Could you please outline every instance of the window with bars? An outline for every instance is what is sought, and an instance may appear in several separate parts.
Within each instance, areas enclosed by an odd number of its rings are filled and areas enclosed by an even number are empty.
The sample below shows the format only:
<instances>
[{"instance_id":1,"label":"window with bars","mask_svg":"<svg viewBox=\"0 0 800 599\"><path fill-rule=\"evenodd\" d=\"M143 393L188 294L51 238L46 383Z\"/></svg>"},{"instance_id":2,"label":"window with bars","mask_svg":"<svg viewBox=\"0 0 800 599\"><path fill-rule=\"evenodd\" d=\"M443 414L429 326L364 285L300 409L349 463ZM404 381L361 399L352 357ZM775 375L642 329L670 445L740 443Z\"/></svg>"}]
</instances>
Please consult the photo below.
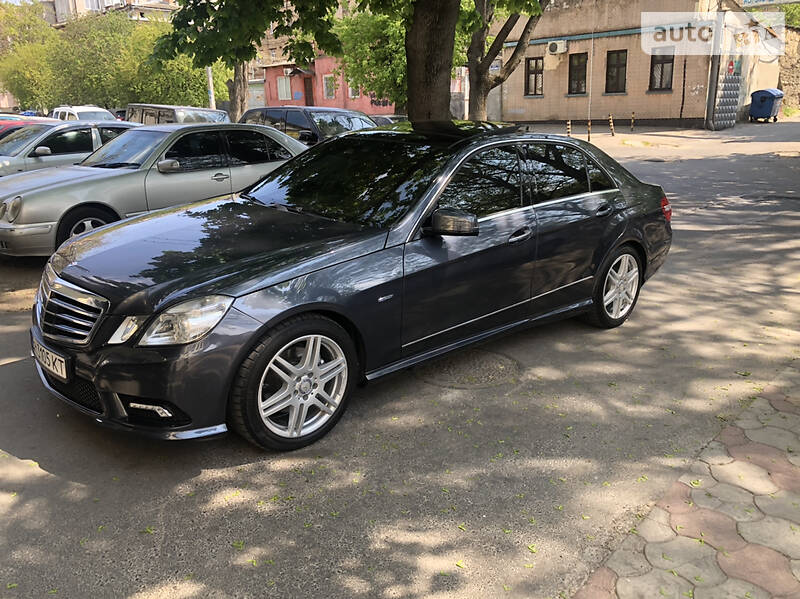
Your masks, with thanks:
<instances>
[{"instance_id":1,"label":"window with bars","mask_svg":"<svg viewBox=\"0 0 800 599\"><path fill-rule=\"evenodd\" d=\"M539 96L543 95L543 57L526 58L526 65L525 96Z\"/></svg>"},{"instance_id":2,"label":"window with bars","mask_svg":"<svg viewBox=\"0 0 800 599\"><path fill-rule=\"evenodd\" d=\"M655 53L651 55L650 83L649 87L650 91L664 91L672 89L674 64L674 48L661 48Z\"/></svg>"},{"instance_id":3,"label":"window with bars","mask_svg":"<svg viewBox=\"0 0 800 599\"><path fill-rule=\"evenodd\" d=\"M627 51L628 50L616 50L607 52L606 86L605 93L624 93L626 89Z\"/></svg>"},{"instance_id":4,"label":"window with bars","mask_svg":"<svg viewBox=\"0 0 800 599\"><path fill-rule=\"evenodd\" d=\"M585 94L587 90L586 81L587 69L588 53L578 53L569 55L569 85L568 92L570 95L577 94Z\"/></svg>"}]
</instances>

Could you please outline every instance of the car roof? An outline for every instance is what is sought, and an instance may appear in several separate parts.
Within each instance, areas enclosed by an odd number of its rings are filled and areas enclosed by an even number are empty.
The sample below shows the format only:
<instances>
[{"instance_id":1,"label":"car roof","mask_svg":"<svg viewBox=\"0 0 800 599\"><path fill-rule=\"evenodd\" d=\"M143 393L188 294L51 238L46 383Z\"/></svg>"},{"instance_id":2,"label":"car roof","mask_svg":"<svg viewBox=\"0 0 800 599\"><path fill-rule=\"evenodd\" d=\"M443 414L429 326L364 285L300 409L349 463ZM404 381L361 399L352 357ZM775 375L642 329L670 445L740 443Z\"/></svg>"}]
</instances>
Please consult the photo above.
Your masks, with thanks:
<instances>
[{"instance_id":1,"label":"car roof","mask_svg":"<svg viewBox=\"0 0 800 599\"><path fill-rule=\"evenodd\" d=\"M261 109L285 109L308 110L318 112L340 112L365 114L359 110L336 107L324 106L311 106L283 105L281 106L274 106L264 107Z\"/></svg>"},{"instance_id":2,"label":"car roof","mask_svg":"<svg viewBox=\"0 0 800 599\"><path fill-rule=\"evenodd\" d=\"M175 123L152 125L142 125L136 128L139 130L170 132L178 130L193 129L204 129L213 128L217 129L260 128L268 128L260 125L243 123L231 123L201 122L199 123Z\"/></svg>"},{"instance_id":3,"label":"car roof","mask_svg":"<svg viewBox=\"0 0 800 599\"><path fill-rule=\"evenodd\" d=\"M209 112L213 112L224 113L225 111L217 109L213 109L205 107L199 107L183 105L164 105L158 104L136 103L131 103L127 105L130 106L163 109L176 109L199 110Z\"/></svg>"},{"instance_id":4,"label":"car roof","mask_svg":"<svg viewBox=\"0 0 800 599\"><path fill-rule=\"evenodd\" d=\"M102 110L107 111L107 109L94 105L61 105L54 108L53 110L60 109L85 110Z\"/></svg>"}]
</instances>

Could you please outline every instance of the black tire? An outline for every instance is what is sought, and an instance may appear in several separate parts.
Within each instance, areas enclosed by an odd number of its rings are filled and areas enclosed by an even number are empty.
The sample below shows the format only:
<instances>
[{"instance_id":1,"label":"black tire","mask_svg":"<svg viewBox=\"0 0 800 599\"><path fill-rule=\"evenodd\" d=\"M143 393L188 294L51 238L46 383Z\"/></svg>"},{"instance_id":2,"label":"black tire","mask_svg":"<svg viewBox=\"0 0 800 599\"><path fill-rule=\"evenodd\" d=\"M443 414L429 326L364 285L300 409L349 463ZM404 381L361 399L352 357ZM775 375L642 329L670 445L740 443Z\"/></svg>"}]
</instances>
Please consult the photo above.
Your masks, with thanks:
<instances>
[{"instance_id":1,"label":"black tire","mask_svg":"<svg viewBox=\"0 0 800 599\"><path fill-rule=\"evenodd\" d=\"M353 340L344 328L330 319L318 314L310 314L295 317L281 323L266 333L240 366L233 383L229 402L228 419L232 429L248 441L260 447L282 451L291 451L312 444L328 433L336 424L346 410L352 391L359 379L359 367L356 348ZM343 394L337 406L320 427L309 433L292 438L278 434L268 427L259 410L259 389L265 372L277 353L294 341L309 335L320 335L335 343L341 351L346 363L346 382L341 386ZM307 410L317 409L316 417L322 417L323 412L312 406ZM291 413L287 407L287 431ZM268 419L275 428L271 415ZM305 422L312 422L314 415ZM282 411L274 415L282 417Z\"/></svg>"},{"instance_id":2,"label":"black tire","mask_svg":"<svg viewBox=\"0 0 800 599\"><path fill-rule=\"evenodd\" d=\"M119 220L117 215L108 210L92 206L85 206L76 208L67 214L61 221L58 226L56 237L56 248L66 241L71 235L73 228L80 223L88 219L93 219L98 223L97 226L101 226Z\"/></svg>"},{"instance_id":3,"label":"black tire","mask_svg":"<svg viewBox=\"0 0 800 599\"><path fill-rule=\"evenodd\" d=\"M632 313L637 302L642 283L643 268L639 254L631 245L623 245L618 248L610 255L596 280L592 298L593 302L589 312L584 315L584 320L597 327L608 329L617 327L624 323ZM637 271L635 292L629 306L625 311L615 318L612 311L610 312L604 300L607 279L612 268L616 268L624 256L628 256L634 261Z\"/></svg>"}]
</instances>

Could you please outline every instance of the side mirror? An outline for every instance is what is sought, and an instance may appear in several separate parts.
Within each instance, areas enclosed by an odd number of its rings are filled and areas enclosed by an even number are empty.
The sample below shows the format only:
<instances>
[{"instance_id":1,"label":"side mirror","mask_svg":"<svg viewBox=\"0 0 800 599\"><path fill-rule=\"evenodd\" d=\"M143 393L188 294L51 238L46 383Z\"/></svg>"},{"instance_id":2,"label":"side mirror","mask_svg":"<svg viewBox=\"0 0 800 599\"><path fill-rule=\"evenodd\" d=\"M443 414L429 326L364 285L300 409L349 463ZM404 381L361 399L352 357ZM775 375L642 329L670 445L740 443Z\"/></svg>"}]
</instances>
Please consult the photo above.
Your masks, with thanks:
<instances>
[{"instance_id":1,"label":"side mirror","mask_svg":"<svg viewBox=\"0 0 800 599\"><path fill-rule=\"evenodd\" d=\"M52 155L52 151L49 147L45 146L39 146L35 148L34 152L33 152L35 156L39 157Z\"/></svg>"},{"instance_id":2,"label":"side mirror","mask_svg":"<svg viewBox=\"0 0 800 599\"><path fill-rule=\"evenodd\" d=\"M423 228L423 234L428 235L453 236L477 236L479 233L478 221L477 216L457 209L444 208L440 208L431 213L431 226Z\"/></svg>"},{"instance_id":3,"label":"side mirror","mask_svg":"<svg viewBox=\"0 0 800 599\"><path fill-rule=\"evenodd\" d=\"M166 159L158 162L157 167L158 171L165 174L180 172L181 168L179 161L175 159Z\"/></svg>"},{"instance_id":4,"label":"side mirror","mask_svg":"<svg viewBox=\"0 0 800 599\"><path fill-rule=\"evenodd\" d=\"M313 144L317 142L318 138L316 134L311 131L307 130L303 130L299 132L298 137L298 141L308 144Z\"/></svg>"}]
</instances>

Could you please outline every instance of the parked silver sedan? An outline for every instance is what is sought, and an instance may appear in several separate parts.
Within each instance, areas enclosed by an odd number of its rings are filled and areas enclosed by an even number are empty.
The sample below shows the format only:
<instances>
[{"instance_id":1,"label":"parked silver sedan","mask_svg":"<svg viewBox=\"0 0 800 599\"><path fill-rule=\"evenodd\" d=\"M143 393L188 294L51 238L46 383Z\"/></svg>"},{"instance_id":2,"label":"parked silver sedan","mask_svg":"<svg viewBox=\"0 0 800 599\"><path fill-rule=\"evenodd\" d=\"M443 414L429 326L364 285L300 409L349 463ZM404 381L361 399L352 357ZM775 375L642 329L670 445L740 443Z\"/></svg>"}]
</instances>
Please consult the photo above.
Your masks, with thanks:
<instances>
[{"instance_id":1,"label":"parked silver sedan","mask_svg":"<svg viewBox=\"0 0 800 599\"><path fill-rule=\"evenodd\" d=\"M35 122L14 131L0 140L0 177L17 173L51 167L78 163L101 146L137 124L113 121L72 121L67 124L54 120L50 122Z\"/></svg>"},{"instance_id":2,"label":"parked silver sedan","mask_svg":"<svg viewBox=\"0 0 800 599\"><path fill-rule=\"evenodd\" d=\"M49 255L65 240L117 220L154 210L240 191L251 185L288 159L307 149L305 145L270 127L257 125L203 123L143 126L132 129L105 145L77 165L14 175L0 179L0 255Z\"/></svg>"}]
</instances>

